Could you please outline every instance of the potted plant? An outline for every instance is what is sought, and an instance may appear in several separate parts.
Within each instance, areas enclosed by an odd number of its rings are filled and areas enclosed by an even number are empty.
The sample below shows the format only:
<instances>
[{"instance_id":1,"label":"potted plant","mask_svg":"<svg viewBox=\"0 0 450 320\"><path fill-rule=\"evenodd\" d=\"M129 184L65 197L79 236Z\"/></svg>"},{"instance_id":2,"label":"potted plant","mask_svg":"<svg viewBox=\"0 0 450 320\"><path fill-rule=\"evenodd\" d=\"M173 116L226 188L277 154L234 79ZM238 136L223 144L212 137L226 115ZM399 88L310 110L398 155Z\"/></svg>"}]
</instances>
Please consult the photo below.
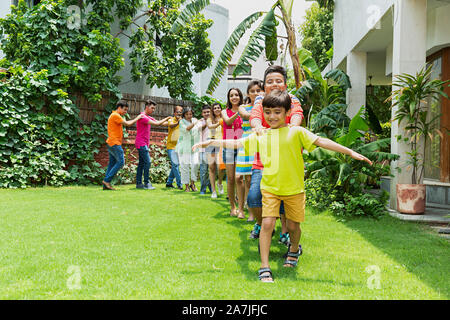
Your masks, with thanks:
<instances>
[{"instance_id":1,"label":"potted plant","mask_svg":"<svg viewBox=\"0 0 450 320\"><path fill-rule=\"evenodd\" d=\"M436 137L436 133L442 136L442 133L434 127L440 115L432 117L429 111L429 104L436 102L442 97L449 98L443 91L445 84L449 82L431 78L431 67L421 69L415 76L406 74L396 76L393 86L397 88L386 101L393 101L392 107L397 107L393 120L398 120L399 126L404 123L404 133L397 135L397 140L410 145L410 151L406 152L407 158L406 163L411 173L411 184L396 184L397 196L397 211L409 214L421 214L425 212L426 192L426 188L423 182L424 175L425 153L428 138L432 139Z\"/></svg>"}]
</instances>

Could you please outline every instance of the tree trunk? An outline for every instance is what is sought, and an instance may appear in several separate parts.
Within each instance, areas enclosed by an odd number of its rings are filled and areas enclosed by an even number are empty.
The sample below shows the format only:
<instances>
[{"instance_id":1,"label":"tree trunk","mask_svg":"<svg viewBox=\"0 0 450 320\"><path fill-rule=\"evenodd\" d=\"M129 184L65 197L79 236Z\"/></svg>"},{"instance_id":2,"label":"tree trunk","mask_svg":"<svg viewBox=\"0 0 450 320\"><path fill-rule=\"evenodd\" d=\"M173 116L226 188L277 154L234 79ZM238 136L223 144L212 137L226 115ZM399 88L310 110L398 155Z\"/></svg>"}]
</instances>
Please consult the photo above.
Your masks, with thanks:
<instances>
[{"instance_id":1,"label":"tree trunk","mask_svg":"<svg viewBox=\"0 0 450 320\"><path fill-rule=\"evenodd\" d=\"M278 5L282 13L283 18L283 22L285 26L288 38L288 46L293 68L296 86L297 90L301 87L301 83L304 79L303 72L300 65L297 46L296 41L295 30L291 18L283 7L284 6Z\"/></svg>"}]
</instances>

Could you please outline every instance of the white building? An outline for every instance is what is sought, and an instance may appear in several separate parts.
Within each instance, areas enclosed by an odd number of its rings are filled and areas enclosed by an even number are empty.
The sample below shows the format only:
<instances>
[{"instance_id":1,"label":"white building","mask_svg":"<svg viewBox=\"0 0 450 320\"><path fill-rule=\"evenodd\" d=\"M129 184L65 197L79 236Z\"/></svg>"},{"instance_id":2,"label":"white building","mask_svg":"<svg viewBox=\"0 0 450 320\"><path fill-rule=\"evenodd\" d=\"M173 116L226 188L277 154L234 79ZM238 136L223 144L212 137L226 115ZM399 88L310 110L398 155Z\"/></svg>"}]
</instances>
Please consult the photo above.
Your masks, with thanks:
<instances>
[{"instance_id":1,"label":"white building","mask_svg":"<svg viewBox=\"0 0 450 320\"><path fill-rule=\"evenodd\" d=\"M334 57L328 68L339 68L347 72L351 79L352 87L347 93L348 113L352 117L366 101L366 87L369 77L372 77L372 84L386 85L392 83L393 76L405 73L414 74L428 63L433 65L433 73L437 78L450 79L450 0L335 0L334 25ZM440 140L433 153L429 150L428 158L435 162L433 167L429 162L425 175L427 187L427 205L446 208L450 208L450 137L444 134L444 138ZM392 152L401 156L399 163L393 163L392 167L403 166L409 146L397 141L395 137L401 132L397 122L392 122ZM410 183L410 171L403 168L402 172L392 171L395 176L390 182L391 207L396 208L395 187L396 183ZM448 99L443 99L440 108L441 115L440 122L441 129L450 128L450 103Z\"/></svg>"}]
</instances>

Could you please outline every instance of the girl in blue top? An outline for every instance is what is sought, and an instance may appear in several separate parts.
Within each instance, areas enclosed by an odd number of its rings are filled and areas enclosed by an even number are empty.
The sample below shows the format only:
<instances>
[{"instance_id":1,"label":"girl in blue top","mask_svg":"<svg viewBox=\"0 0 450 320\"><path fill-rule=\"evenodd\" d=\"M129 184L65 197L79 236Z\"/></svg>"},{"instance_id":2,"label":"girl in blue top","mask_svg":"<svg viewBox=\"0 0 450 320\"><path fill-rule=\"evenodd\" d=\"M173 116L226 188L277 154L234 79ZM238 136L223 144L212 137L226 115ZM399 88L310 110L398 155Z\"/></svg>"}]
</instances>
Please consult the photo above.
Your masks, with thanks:
<instances>
[{"instance_id":1,"label":"girl in blue top","mask_svg":"<svg viewBox=\"0 0 450 320\"><path fill-rule=\"evenodd\" d=\"M244 189L238 189L238 200L244 202L247 198L248 193L250 186L253 162L254 160L254 155L246 154L243 148L240 148L237 155L236 172L236 179L241 180L244 186ZM239 114L243 120L242 128L243 130L242 138L249 136L252 131L249 120L251 111L256 97L263 93L262 85L262 81L258 80L253 80L248 84L247 91L247 97L245 101L246 105L241 105L239 108ZM249 217L247 221L251 222L255 219L249 210Z\"/></svg>"}]
</instances>

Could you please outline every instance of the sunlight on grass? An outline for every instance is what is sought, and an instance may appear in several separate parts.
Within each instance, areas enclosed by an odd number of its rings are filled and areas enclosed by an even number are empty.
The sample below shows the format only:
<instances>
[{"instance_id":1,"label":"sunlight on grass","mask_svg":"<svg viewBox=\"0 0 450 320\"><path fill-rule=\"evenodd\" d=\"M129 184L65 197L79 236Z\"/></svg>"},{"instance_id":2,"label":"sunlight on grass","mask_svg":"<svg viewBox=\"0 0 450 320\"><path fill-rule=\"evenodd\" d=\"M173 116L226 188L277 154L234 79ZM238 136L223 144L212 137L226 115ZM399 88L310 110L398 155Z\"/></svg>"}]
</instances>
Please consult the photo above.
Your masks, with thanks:
<instances>
[{"instance_id":1,"label":"sunlight on grass","mask_svg":"<svg viewBox=\"0 0 450 320\"><path fill-rule=\"evenodd\" d=\"M253 225L229 216L227 200L223 197L216 200L198 194L165 189L160 184L155 191L136 190L131 186L121 186L116 192L106 192L97 187L44 188L23 190L0 190L1 203L0 244L0 299L445 299L449 299L448 267L450 260L448 242L428 232L424 227L396 220L388 216L378 221L366 219L340 222L328 214L307 214L306 222L302 226L302 245L304 252L296 269L286 269L282 267L286 247L278 243L279 223L272 244L270 260L275 279L275 284L263 284L258 281L259 256L256 241L247 239Z\"/></svg>"}]
</instances>

